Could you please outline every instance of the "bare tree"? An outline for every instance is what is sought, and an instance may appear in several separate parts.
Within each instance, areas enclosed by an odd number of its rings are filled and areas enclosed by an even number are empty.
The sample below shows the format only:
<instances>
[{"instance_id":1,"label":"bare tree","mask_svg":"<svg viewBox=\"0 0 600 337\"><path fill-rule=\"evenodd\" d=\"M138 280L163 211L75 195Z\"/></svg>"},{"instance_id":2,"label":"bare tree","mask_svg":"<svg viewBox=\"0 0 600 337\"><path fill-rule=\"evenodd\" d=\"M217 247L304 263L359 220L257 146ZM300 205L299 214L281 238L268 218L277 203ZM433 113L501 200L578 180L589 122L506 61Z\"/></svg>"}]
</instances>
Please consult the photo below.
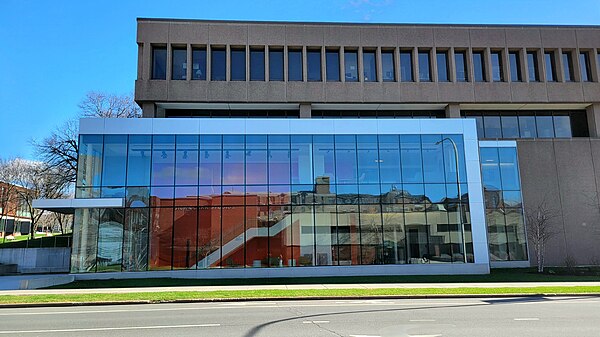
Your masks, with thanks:
<instances>
[{"instance_id":1,"label":"bare tree","mask_svg":"<svg viewBox=\"0 0 600 337\"><path fill-rule=\"evenodd\" d=\"M114 95L97 92L89 92L79 105L81 117L110 118L136 118L141 117L141 110L134 100L132 95Z\"/></svg>"},{"instance_id":2,"label":"bare tree","mask_svg":"<svg viewBox=\"0 0 600 337\"><path fill-rule=\"evenodd\" d=\"M15 208L15 212L18 203L16 189L18 188L15 184L18 173L18 169L16 165L15 159L4 159L0 158L0 223L9 214L10 208ZM6 224L2 228L2 237L5 238L6 234Z\"/></svg>"},{"instance_id":3,"label":"bare tree","mask_svg":"<svg viewBox=\"0 0 600 337\"><path fill-rule=\"evenodd\" d=\"M539 273L543 273L545 264L545 251L546 245L558 232L554 226L554 221L559 215L558 211L548 206L545 200L544 200L532 208L525 209L525 215L527 227L527 232L530 244L532 244L536 255L537 265L537 269Z\"/></svg>"}]
</instances>

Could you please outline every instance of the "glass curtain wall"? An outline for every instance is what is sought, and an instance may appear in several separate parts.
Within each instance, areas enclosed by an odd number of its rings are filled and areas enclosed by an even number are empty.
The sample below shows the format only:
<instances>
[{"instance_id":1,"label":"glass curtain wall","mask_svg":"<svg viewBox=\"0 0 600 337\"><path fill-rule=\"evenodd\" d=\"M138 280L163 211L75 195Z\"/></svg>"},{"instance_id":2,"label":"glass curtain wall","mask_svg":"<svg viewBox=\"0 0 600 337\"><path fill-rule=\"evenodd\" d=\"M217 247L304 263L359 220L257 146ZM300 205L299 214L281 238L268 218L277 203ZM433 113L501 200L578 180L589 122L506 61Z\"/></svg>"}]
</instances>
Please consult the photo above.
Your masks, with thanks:
<instances>
[{"instance_id":1,"label":"glass curtain wall","mask_svg":"<svg viewBox=\"0 0 600 337\"><path fill-rule=\"evenodd\" d=\"M455 135L136 135L83 135L82 139L77 186L77 196L86 196L101 191L101 197L123 197L126 201L125 209L83 209L76 212L72 272L129 271L217 268L244 268L387 264L460 263L466 261L473 262L462 137ZM459 172L455 168L457 159L449 139L457 143Z\"/></svg>"}]
</instances>

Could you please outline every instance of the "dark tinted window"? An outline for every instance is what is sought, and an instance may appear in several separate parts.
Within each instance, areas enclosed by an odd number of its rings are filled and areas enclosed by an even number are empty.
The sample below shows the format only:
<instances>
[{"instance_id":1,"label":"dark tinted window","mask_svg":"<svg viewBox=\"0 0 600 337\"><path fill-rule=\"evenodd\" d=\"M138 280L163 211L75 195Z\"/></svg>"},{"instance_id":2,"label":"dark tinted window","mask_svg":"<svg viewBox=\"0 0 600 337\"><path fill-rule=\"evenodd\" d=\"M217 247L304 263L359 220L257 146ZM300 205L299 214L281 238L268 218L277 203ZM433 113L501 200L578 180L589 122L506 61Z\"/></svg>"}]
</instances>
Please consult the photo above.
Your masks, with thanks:
<instances>
[{"instance_id":1,"label":"dark tinted window","mask_svg":"<svg viewBox=\"0 0 600 337\"><path fill-rule=\"evenodd\" d=\"M527 64L529 77L529 81L531 82L535 82L539 81L538 72L538 63L537 59L536 52L527 52Z\"/></svg>"},{"instance_id":2,"label":"dark tinted window","mask_svg":"<svg viewBox=\"0 0 600 337\"><path fill-rule=\"evenodd\" d=\"M501 52L493 52L491 53L492 75L492 80L495 82L499 82L504 80L503 76L502 65L502 57Z\"/></svg>"},{"instance_id":3,"label":"dark tinted window","mask_svg":"<svg viewBox=\"0 0 600 337\"><path fill-rule=\"evenodd\" d=\"M431 81L430 68L429 52L419 52L418 54L419 70L419 80L423 82Z\"/></svg>"},{"instance_id":4,"label":"dark tinted window","mask_svg":"<svg viewBox=\"0 0 600 337\"><path fill-rule=\"evenodd\" d=\"M570 138L572 134L571 127L571 123L570 118L568 113L555 113L553 117L554 129L554 133L556 138Z\"/></svg>"},{"instance_id":5,"label":"dark tinted window","mask_svg":"<svg viewBox=\"0 0 600 337\"><path fill-rule=\"evenodd\" d=\"M206 80L206 48L193 48L192 51L192 80Z\"/></svg>"},{"instance_id":6,"label":"dark tinted window","mask_svg":"<svg viewBox=\"0 0 600 337\"><path fill-rule=\"evenodd\" d=\"M448 61L447 52L443 51L438 51L436 56L437 62L437 67L438 81L443 82L445 82L449 81L448 68Z\"/></svg>"},{"instance_id":7,"label":"dark tinted window","mask_svg":"<svg viewBox=\"0 0 600 337\"><path fill-rule=\"evenodd\" d=\"M413 73L412 68L413 70L412 59L412 53L409 51L404 51L400 53L400 71L401 81L409 82L413 81Z\"/></svg>"},{"instance_id":8,"label":"dark tinted window","mask_svg":"<svg viewBox=\"0 0 600 337\"><path fill-rule=\"evenodd\" d=\"M302 72L303 72L302 63L302 50L289 50L288 55L288 81L302 81L303 77Z\"/></svg>"},{"instance_id":9,"label":"dark tinted window","mask_svg":"<svg viewBox=\"0 0 600 337\"><path fill-rule=\"evenodd\" d=\"M395 81L395 68L394 55L393 51L382 51L381 55L382 61L382 78L384 82L389 81Z\"/></svg>"},{"instance_id":10,"label":"dark tinted window","mask_svg":"<svg viewBox=\"0 0 600 337\"><path fill-rule=\"evenodd\" d=\"M573 72L572 57L570 52L564 52L562 55L563 64L563 68L564 80L568 82L573 80Z\"/></svg>"},{"instance_id":11,"label":"dark tinted window","mask_svg":"<svg viewBox=\"0 0 600 337\"><path fill-rule=\"evenodd\" d=\"M365 82L370 82L377 81L376 70L376 62L375 51L363 51L363 74Z\"/></svg>"},{"instance_id":12,"label":"dark tinted window","mask_svg":"<svg viewBox=\"0 0 600 337\"><path fill-rule=\"evenodd\" d=\"M153 48L153 54L152 75L152 79L162 79L162 80L166 79L166 72L167 52L167 48Z\"/></svg>"},{"instance_id":13,"label":"dark tinted window","mask_svg":"<svg viewBox=\"0 0 600 337\"><path fill-rule=\"evenodd\" d=\"M535 116L531 115L532 116L519 116L520 137L523 138L537 138L537 130L535 120Z\"/></svg>"},{"instance_id":14,"label":"dark tinted window","mask_svg":"<svg viewBox=\"0 0 600 337\"><path fill-rule=\"evenodd\" d=\"M553 138L554 136L554 131L553 118L550 114L546 115L542 115L538 114L536 117L537 133L538 138Z\"/></svg>"},{"instance_id":15,"label":"dark tinted window","mask_svg":"<svg viewBox=\"0 0 600 337\"><path fill-rule=\"evenodd\" d=\"M282 49L269 49L269 81L284 81L284 57Z\"/></svg>"},{"instance_id":16,"label":"dark tinted window","mask_svg":"<svg viewBox=\"0 0 600 337\"><path fill-rule=\"evenodd\" d=\"M211 48L211 81L226 81L226 52L224 48Z\"/></svg>"},{"instance_id":17,"label":"dark tinted window","mask_svg":"<svg viewBox=\"0 0 600 337\"><path fill-rule=\"evenodd\" d=\"M231 58L230 81L246 81L246 54L245 49L239 48L241 49L235 49L231 48Z\"/></svg>"},{"instance_id":18,"label":"dark tinted window","mask_svg":"<svg viewBox=\"0 0 600 337\"><path fill-rule=\"evenodd\" d=\"M501 124L500 117L498 116L488 116L484 115L484 126L485 138L500 138L502 137L501 130Z\"/></svg>"},{"instance_id":19,"label":"dark tinted window","mask_svg":"<svg viewBox=\"0 0 600 337\"><path fill-rule=\"evenodd\" d=\"M184 48L173 48L172 51L172 80L186 80L187 64L187 50Z\"/></svg>"},{"instance_id":20,"label":"dark tinted window","mask_svg":"<svg viewBox=\"0 0 600 337\"><path fill-rule=\"evenodd\" d=\"M505 115L501 116L502 136L504 138L519 138L519 125L517 116L503 116Z\"/></svg>"},{"instance_id":21,"label":"dark tinted window","mask_svg":"<svg viewBox=\"0 0 600 337\"><path fill-rule=\"evenodd\" d=\"M307 71L308 81L322 81L321 70L321 50L307 50Z\"/></svg>"},{"instance_id":22,"label":"dark tinted window","mask_svg":"<svg viewBox=\"0 0 600 337\"><path fill-rule=\"evenodd\" d=\"M545 60L546 74L546 81L551 82L556 81L556 73L555 68L556 70L554 59L554 53L550 52L546 52L544 55Z\"/></svg>"},{"instance_id":23,"label":"dark tinted window","mask_svg":"<svg viewBox=\"0 0 600 337\"><path fill-rule=\"evenodd\" d=\"M345 81L350 82L354 82L358 81L358 55L357 51L350 50L346 50L344 54L345 70L344 68L345 76Z\"/></svg>"},{"instance_id":24,"label":"dark tinted window","mask_svg":"<svg viewBox=\"0 0 600 337\"><path fill-rule=\"evenodd\" d=\"M456 76L456 80L459 82L465 82L468 80L468 76L466 64L466 56L465 52L455 52L455 58Z\"/></svg>"},{"instance_id":25,"label":"dark tinted window","mask_svg":"<svg viewBox=\"0 0 600 337\"><path fill-rule=\"evenodd\" d=\"M518 82L522 81L521 71L520 66L520 61L518 52L510 52L509 55L509 61L511 78L509 79L513 82Z\"/></svg>"},{"instance_id":26,"label":"dark tinted window","mask_svg":"<svg viewBox=\"0 0 600 337\"><path fill-rule=\"evenodd\" d=\"M473 54L474 80L477 82L483 82L485 77L484 76L485 69L484 68L484 60L483 53L481 52L474 52Z\"/></svg>"},{"instance_id":27,"label":"dark tinted window","mask_svg":"<svg viewBox=\"0 0 600 337\"><path fill-rule=\"evenodd\" d=\"M326 81L340 81L340 66L339 51L335 50L326 50Z\"/></svg>"},{"instance_id":28,"label":"dark tinted window","mask_svg":"<svg viewBox=\"0 0 600 337\"><path fill-rule=\"evenodd\" d=\"M250 49L250 81L265 81L265 53L263 49Z\"/></svg>"},{"instance_id":29,"label":"dark tinted window","mask_svg":"<svg viewBox=\"0 0 600 337\"><path fill-rule=\"evenodd\" d=\"M581 80L585 82L590 81L591 68L589 59L588 54L587 52L581 52L579 56L580 66L581 76Z\"/></svg>"}]
</instances>

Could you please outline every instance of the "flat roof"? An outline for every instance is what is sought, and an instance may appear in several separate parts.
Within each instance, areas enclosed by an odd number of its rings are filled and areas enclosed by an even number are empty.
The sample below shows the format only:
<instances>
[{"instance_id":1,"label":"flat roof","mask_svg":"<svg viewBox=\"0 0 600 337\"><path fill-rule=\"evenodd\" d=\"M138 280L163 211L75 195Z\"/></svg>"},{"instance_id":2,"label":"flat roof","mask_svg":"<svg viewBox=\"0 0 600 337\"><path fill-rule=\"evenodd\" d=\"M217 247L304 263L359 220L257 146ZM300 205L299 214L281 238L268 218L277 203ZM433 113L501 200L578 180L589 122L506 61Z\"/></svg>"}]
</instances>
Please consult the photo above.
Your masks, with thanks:
<instances>
[{"instance_id":1,"label":"flat roof","mask_svg":"<svg viewBox=\"0 0 600 337\"><path fill-rule=\"evenodd\" d=\"M426 23L386 23L382 22L378 23L350 22L317 22L295 21L264 21L242 20L219 20L197 19L165 18L149 18L139 17L135 20L139 22L178 22L203 23L208 24L212 23L231 24L254 24L277 25L325 25L360 26L385 26L408 27L448 27L471 28L484 28L488 27L493 28L587 28L600 29L600 25L562 25L558 24L554 25L546 24L467 24L448 23L446 24Z\"/></svg>"}]
</instances>

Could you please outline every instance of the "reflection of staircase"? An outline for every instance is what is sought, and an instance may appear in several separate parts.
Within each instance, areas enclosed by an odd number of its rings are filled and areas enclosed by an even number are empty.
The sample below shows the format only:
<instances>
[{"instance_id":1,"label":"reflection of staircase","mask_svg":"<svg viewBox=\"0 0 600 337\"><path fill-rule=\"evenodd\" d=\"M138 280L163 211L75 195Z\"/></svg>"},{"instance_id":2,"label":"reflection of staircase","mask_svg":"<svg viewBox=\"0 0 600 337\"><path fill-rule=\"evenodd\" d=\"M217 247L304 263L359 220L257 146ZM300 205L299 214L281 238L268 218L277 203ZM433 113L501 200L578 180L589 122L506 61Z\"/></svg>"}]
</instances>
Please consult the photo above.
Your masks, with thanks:
<instances>
[{"instance_id":1,"label":"reflection of staircase","mask_svg":"<svg viewBox=\"0 0 600 337\"><path fill-rule=\"evenodd\" d=\"M233 252L244 244L244 234L247 242L254 238L261 237L271 237L278 234L291 225L291 216L288 215L280 221L270 227L252 228L246 230L246 232L240 234L221 246L223 247L212 252L205 258L199 261L196 265L200 268L205 268L212 265L220 260L221 256L225 257Z\"/></svg>"}]
</instances>

